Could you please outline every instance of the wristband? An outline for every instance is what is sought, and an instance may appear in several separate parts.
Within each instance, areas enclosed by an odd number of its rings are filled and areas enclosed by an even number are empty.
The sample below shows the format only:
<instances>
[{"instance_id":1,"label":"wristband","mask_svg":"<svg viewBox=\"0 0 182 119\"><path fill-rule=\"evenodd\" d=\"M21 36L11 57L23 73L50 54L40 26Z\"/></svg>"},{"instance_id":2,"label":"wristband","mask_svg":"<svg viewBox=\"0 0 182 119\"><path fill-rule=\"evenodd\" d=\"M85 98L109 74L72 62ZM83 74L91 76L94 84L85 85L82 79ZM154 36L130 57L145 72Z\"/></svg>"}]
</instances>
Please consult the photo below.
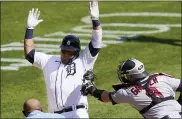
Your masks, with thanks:
<instances>
[{"instance_id":1,"label":"wristband","mask_svg":"<svg viewBox=\"0 0 182 119\"><path fill-rule=\"evenodd\" d=\"M33 29L26 29L25 38L26 39L32 39L33 37Z\"/></svg>"},{"instance_id":2,"label":"wristband","mask_svg":"<svg viewBox=\"0 0 182 119\"><path fill-rule=\"evenodd\" d=\"M94 27L96 27L100 25L100 21L98 20L92 20L92 23Z\"/></svg>"},{"instance_id":3,"label":"wristband","mask_svg":"<svg viewBox=\"0 0 182 119\"><path fill-rule=\"evenodd\" d=\"M105 90L95 89L93 93L93 96L99 100L103 102L103 101L101 97L101 96L104 91Z\"/></svg>"}]
</instances>

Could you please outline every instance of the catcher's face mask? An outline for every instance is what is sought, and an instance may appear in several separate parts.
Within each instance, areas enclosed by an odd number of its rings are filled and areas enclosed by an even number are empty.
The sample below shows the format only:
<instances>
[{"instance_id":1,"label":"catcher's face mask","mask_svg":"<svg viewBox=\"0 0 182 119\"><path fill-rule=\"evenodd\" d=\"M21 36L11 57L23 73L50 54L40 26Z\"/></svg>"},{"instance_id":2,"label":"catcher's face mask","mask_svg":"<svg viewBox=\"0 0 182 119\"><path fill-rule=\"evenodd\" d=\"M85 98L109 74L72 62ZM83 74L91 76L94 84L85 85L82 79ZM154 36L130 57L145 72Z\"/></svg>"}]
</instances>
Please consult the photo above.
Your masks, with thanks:
<instances>
[{"instance_id":1,"label":"catcher's face mask","mask_svg":"<svg viewBox=\"0 0 182 119\"><path fill-rule=\"evenodd\" d=\"M124 62L123 62L118 66L117 75L118 73L118 77L121 83L129 83L128 79L127 78L127 74L125 74L125 73L122 69Z\"/></svg>"},{"instance_id":2,"label":"catcher's face mask","mask_svg":"<svg viewBox=\"0 0 182 119\"><path fill-rule=\"evenodd\" d=\"M145 70L143 63L137 60L132 58L133 59L128 59L128 60L121 63L118 67L118 72L117 70L118 77L121 82L128 83L132 84L139 80L141 80L145 78L145 77L149 75L148 74Z\"/></svg>"}]
</instances>

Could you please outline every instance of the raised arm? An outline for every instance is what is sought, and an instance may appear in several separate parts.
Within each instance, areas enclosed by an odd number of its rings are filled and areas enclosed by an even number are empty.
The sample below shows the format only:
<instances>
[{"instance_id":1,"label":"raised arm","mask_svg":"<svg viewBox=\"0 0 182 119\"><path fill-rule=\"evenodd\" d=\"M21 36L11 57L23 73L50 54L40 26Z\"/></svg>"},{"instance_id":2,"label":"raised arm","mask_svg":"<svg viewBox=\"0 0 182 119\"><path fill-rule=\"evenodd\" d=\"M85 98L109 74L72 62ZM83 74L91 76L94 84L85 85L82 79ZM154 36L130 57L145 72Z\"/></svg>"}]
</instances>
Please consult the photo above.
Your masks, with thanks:
<instances>
[{"instance_id":1,"label":"raised arm","mask_svg":"<svg viewBox=\"0 0 182 119\"><path fill-rule=\"evenodd\" d=\"M98 3L96 0L94 1L90 1L89 4L89 10L92 22L93 26L94 31L95 30L97 30L101 29L101 27L99 19L99 10Z\"/></svg>"},{"instance_id":2,"label":"raised arm","mask_svg":"<svg viewBox=\"0 0 182 119\"><path fill-rule=\"evenodd\" d=\"M92 32L92 36L91 40L88 45L81 54L80 57L86 70L93 69L95 62L98 56L100 50L102 46L102 30L99 19L99 11L98 2L95 0L93 0L89 2L89 11L92 22L93 29Z\"/></svg>"},{"instance_id":3,"label":"raised arm","mask_svg":"<svg viewBox=\"0 0 182 119\"><path fill-rule=\"evenodd\" d=\"M90 43L89 44L89 48L90 52L93 57L97 55L100 50L100 49L102 45L102 30L99 19L99 9L98 2L95 0L93 0L89 2L89 10L92 22L93 29L92 34L92 38Z\"/></svg>"},{"instance_id":4,"label":"raised arm","mask_svg":"<svg viewBox=\"0 0 182 119\"><path fill-rule=\"evenodd\" d=\"M31 61L30 57L26 57L29 55L33 55L35 51L34 48L34 42L32 38L33 38L33 31L36 25L37 26L40 22L44 21L42 19L38 20L40 13L40 11L38 9L34 10L34 7L33 9L29 11L29 13L27 21L27 27L24 40L24 52L25 58L31 62L32 63L34 62L32 61Z\"/></svg>"}]
</instances>

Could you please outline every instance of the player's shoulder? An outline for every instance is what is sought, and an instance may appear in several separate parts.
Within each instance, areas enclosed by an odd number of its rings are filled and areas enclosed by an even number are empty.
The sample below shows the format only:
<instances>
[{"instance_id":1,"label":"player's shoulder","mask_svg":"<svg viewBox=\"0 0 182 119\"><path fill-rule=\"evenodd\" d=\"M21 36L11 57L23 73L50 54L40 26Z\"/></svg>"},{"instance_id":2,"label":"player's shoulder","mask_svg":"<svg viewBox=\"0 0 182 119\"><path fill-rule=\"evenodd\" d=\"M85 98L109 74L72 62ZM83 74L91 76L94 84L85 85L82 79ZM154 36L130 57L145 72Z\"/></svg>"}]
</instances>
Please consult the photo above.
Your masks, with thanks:
<instances>
[{"instance_id":1,"label":"player's shoulder","mask_svg":"<svg viewBox=\"0 0 182 119\"><path fill-rule=\"evenodd\" d=\"M151 74L158 77L168 77L172 78L173 76L169 74L161 72L159 72Z\"/></svg>"},{"instance_id":2,"label":"player's shoulder","mask_svg":"<svg viewBox=\"0 0 182 119\"><path fill-rule=\"evenodd\" d=\"M74 63L79 62L81 61L81 56L79 55L75 60L74 58L73 62L76 62Z\"/></svg>"},{"instance_id":3,"label":"player's shoulder","mask_svg":"<svg viewBox=\"0 0 182 119\"><path fill-rule=\"evenodd\" d=\"M47 57L48 62L46 63L59 62L60 62L60 57L55 55L47 55L48 59Z\"/></svg>"},{"instance_id":4,"label":"player's shoulder","mask_svg":"<svg viewBox=\"0 0 182 119\"><path fill-rule=\"evenodd\" d=\"M47 54L43 52L41 52L35 51L35 54L36 56L44 58L45 57L49 58L53 56L54 55Z\"/></svg>"},{"instance_id":5,"label":"player's shoulder","mask_svg":"<svg viewBox=\"0 0 182 119\"><path fill-rule=\"evenodd\" d=\"M166 73L154 73L154 76L156 74L156 77L155 78L160 80L157 81L163 81L168 82L170 80L172 80L170 79L174 77L173 76L169 74Z\"/></svg>"},{"instance_id":6,"label":"player's shoulder","mask_svg":"<svg viewBox=\"0 0 182 119\"><path fill-rule=\"evenodd\" d=\"M56 55L49 55L50 58L54 61L60 61L60 56Z\"/></svg>"},{"instance_id":7,"label":"player's shoulder","mask_svg":"<svg viewBox=\"0 0 182 119\"><path fill-rule=\"evenodd\" d=\"M173 76L167 73L159 73L159 74L164 76L171 77L172 79Z\"/></svg>"}]
</instances>

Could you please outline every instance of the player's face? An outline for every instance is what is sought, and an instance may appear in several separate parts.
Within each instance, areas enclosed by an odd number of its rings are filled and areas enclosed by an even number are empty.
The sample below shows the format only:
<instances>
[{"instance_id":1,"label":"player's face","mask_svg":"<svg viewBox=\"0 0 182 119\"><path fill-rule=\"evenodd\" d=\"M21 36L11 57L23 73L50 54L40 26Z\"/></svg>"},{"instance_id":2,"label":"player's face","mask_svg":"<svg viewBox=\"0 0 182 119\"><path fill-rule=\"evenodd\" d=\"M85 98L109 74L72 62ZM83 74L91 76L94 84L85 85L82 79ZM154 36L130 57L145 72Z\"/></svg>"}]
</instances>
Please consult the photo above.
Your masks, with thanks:
<instances>
[{"instance_id":1,"label":"player's face","mask_svg":"<svg viewBox=\"0 0 182 119\"><path fill-rule=\"evenodd\" d=\"M74 55L74 51L65 50L61 50L61 59L62 63L67 64L65 63L69 63L68 62Z\"/></svg>"}]
</instances>

